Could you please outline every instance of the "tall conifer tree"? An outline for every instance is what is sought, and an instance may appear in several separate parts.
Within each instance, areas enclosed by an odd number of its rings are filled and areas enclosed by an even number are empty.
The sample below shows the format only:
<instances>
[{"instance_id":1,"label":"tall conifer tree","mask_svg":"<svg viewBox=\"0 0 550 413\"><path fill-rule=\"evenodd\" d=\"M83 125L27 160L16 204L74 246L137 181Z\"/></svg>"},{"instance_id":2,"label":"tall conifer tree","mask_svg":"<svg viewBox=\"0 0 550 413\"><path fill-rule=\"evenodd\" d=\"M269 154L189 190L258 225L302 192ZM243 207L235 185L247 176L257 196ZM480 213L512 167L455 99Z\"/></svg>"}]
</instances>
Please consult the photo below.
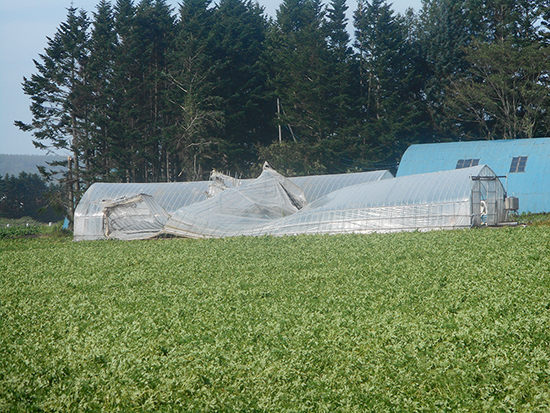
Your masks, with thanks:
<instances>
[{"instance_id":1,"label":"tall conifer tree","mask_svg":"<svg viewBox=\"0 0 550 413\"><path fill-rule=\"evenodd\" d=\"M266 74L261 61L265 40L267 23L258 4L248 0L222 0L215 10L215 21L212 34L212 51L216 81L214 92L218 98L221 105L219 109L224 115L224 126L220 141L220 149L227 157L220 167L228 169L231 167L239 173L245 173L256 160L254 145L269 143L276 135L276 130L269 123L275 114L275 104L268 99L266 89Z\"/></svg>"},{"instance_id":2,"label":"tall conifer tree","mask_svg":"<svg viewBox=\"0 0 550 413\"><path fill-rule=\"evenodd\" d=\"M292 131L292 139L299 139L304 141L319 142L331 134L331 127L328 114L326 87L328 79L331 75L328 54L326 34L323 29L324 10L319 0L284 0L277 11L277 17L275 25L270 33L270 57L273 68L272 84L280 100L282 109L280 122Z\"/></svg>"},{"instance_id":3,"label":"tall conifer tree","mask_svg":"<svg viewBox=\"0 0 550 413\"><path fill-rule=\"evenodd\" d=\"M361 1L355 14L356 44L359 52L362 110L366 128L376 134L380 160L385 160L391 163L395 162L410 143L420 140L426 126L427 115L422 99L422 66L417 44L411 42L406 21L401 15L395 15L389 4L384 0L373 0L369 1Z\"/></svg>"},{"instance_id":4,"label":"tall conifer tree","mask_svg":"<svg viewBox=\"0 0 550 413\"><path fill-rule=\"evenodd\" d=\"M449 128L449 119L446 118L444 102L446 95L446 89L452 81L462 76L470 64L465 60L465 49L471 42L476 28L472 27L470 11L466 4L470 0L425 0L420 11L416 32L425 63L424 80L424 88L426 104L430 114L435 136L439 136L443 139L450 139L453 133Z\"/></svg>"},{"instance_id":5,"label":"tall conifer tree","mask_svg":"<svg viewBox=\"0 0 550 413\"><path fill-rule=\"evenodd\" d=\"M92 24L92 30L90 40L90 55L86 67L86 74L88 79L90 114L90 123L89 138L83 150L84 159L87 166L87 180L91 181L106 180L112 180L111 172L119 166L113 161L112 144L112 136L114 112L115 78L114 80L117 36L116 34L112 6L105 0L101 0L97 7Z\"/></svg>"},{"instance_id":6,"label":"tall conifer tree","mask_svg":"<svg viewBox=\"0 0 550 413\"><path fill-rule=\"evenodd\" d=\"M170 86L168 99L172 107L174 119L170 132L170 144L171 152L174 157L173 162L178 167L173 171L174 179L187 180L201 180L207 178L207 174L217 165L214 159L218 159L218 139L223 122L223 115L218 108L220 104L214 94L214 60L212 54L212 34L214 19L210 0L184 0L180 6L179 15L168 71Z\"/></svg>"},{"instance_id":7,"label":"tall conifer tree","mask_svg":"<svg viewBox=\"0 0 550 413\"><path fill-rule=\"evenodd\" d=\"M82 191L80 164L83 143L89 129L87 83L85 68L89 56L88 19L85 12L71 7L68 11L66 21L62 23L53 38L48 38L48 45L38 61L34 61L38 72L29 79L25 78L23 84L23 90L31 99L32 122L28 125L17 120L16 125L24 131L32 131L35 138L34 143L38 148L69 153L68 161L64 164L67 168L62 181L67 192L64 204L68 219L72 222L74 218L74 210ZM42 171L47 177L52 174L44 169Z\"/></svg>"},{"instance_id":8,"label":"tall conifer tree","mask_svg":"<svg viewBox=\"0 0 550 413\"><path fill-rule=\"evenodd\" d=\"M324 28L327 37L329 70L331 75L327 78L327 103L331 120L331 126L332 132L338 135L346 130L353 122L355 101L357 100L357 75L354 71L356 67L353 57L353 51L350 45L350 37L347 28L346 12L348 8L345 0L332 0L327 9L326 21Z\"/></svg>"},{"instance_id":9,"label":"tall conifer tree","mask_svg":"<svg viewBox=\"0 0 550 413\"><path fill-rule=\"evenodd\" d=\"M136 92L133 96L136 104L134 108L137 114L136 130L138 134L138 139L133 164L138 170L140 181L149 182L154 182L162 179L163 174L161 170L163 163L164 155L162 145L162 136L164 127L167 126L169 116L166 107L165 91L166 87L164 75L167 67L167 55L173 34L174 22L169 8L163 0L142 0L137 7L134 19L133 43L139 55L139 62L136 68Z\"/></svg>"},{"instance_id":10,"label":"tall conifer tree","mask_svg":"<svg viewBox=\"0 0 550 413\"><path fill-rule=\"evenodd\" d=\"M111 156L118 166L115 172L115 180L125 182L138 182L138 175L133 163L138 151L137 143L139 139L138 118L140 110L138 100L139 92L140 67L139 63L140 55L134 36L135 28L135 15L136 11L131 0L117 0L114 9L114 16L117 39L114 64L113 109L113 116L111 130Z\"/></svg>"}]
</instances>

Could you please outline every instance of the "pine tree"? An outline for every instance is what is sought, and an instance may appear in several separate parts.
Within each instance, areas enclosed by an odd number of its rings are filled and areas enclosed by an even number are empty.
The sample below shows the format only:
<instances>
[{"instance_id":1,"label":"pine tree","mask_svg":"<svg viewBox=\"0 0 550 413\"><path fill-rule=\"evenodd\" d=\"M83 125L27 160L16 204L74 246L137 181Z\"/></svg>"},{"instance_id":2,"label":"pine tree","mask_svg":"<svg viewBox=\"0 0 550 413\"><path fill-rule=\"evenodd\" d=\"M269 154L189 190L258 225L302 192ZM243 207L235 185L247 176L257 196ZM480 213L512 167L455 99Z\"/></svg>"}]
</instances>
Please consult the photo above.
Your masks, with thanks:
<instances>
[{"instance_id":1,"label":"pine tree","mask_svg":"<svg viewBox=\"0 0 550 413\"><path fill-rule=\"evenodd\" d=\"M86 163L86 170L87 180L91 181L112 180L112 171L119 167L113 160L112 136L114 112L115 78L114 80L117 38L112 7L106 0L101 0L94 15L90 40L90 55L85 69L89 88L90 123L89 138L86 145L83 149L83 156Z\"/></svg>"},{"instance_id":2,"label":"pine tree","mask_svg":"<svg viewBox=\"0 0 550 413\"><path fill-rule=\"evenodd\" d=\"M88 19L85 12L71 7L68 11L66 22L62 23L53 38L48 38L48 44L44 54L40 55L41 62L34 61L38 73L24 79L23 86L24 93L31 97L32 122L28 125L17 120L16 125L23 130L33 132L35 146L45 150L67 152L71 154L64 165L67 169L62 179L66 189L65 206L68 219L73 223L74 217L74 210L83 189L82 182L80 159L89 128L87 82L85 71L86 63L89 56ZM51 177L52 170L41 169L46 176Z\"/></svg>"},{"instance_id":3,"label":"pine tree","mask_svg":"<svg viewBox=\"0 0 550 413\"><path fill-rule=\"evenodd\" d=\"M374 146L378 147L378 158L391 163L395 163L409 144L421 140L427 127L427 113L423 100L422 79L423 69L418 46L409 36L409 25L404 17L395 14L389 5L383 0L361 1L355 14L356 46L359 52L362 114L361 120L366 128L365 134ZM373 142L373 132L377 138Z\"/></svg>"},{"instance_id":4,"label":"pine tree","mask_svg":"<svg viewBox=\"0 0 550 413\"><path fill-rule=\"evenodd\" d=\"M331 75L326 34L323 28L324 11L319 0L284 0L277 12L277 20L269 35L269 56L273 69L271 82L281 103L280 123L288 128L290 135L286 138L315 142L319 142L332 134L327 105L326 86Z\"/></svg>"},{"instance_id":5,"label":"pine tree","mask_svg":"<svg viewBox=\"0 0 550 413\"><path fill-rule=\"evenodd\" d=\"M117 38L115 53L112 94L113 104L113 115L111 125L111 158L117 167L112 173L115 181L134 182L138 181L136 170L133 163L138 152L137 143L139 139L139 133L137 125L137 119L139 115L139 103L140 55L134 38L135 26L135 15L136 11L131 0L117 0L114 10L115 29Z\"/></svg>"},{"instance_id":6,"label":"pine tree","mask_svg":"<svg viewBox=\"0 0 550 413\"><path fill-rule=\"evenodd\" d=\"M345 134L345 130L353 123L355 104L359 95L357 92L359 84L357 80L358 75L352 49L350 45L350 37L347 28L346 12L348 8L345 0L332 0L328 7L324 29L326 33L328 50L329 68L330 75L327 80L327 104L329 111L332 132L336 135Z\"/></svg>"},{"instance_id":7,"label":"pine tree","mask_svg":"<svg viewBox=\"0 0 550 413\"><path fill-rule=\"evenodd\" d=\"M219 109L224 115L224 126L219 148L227 158L219 167L227 170L231 168L238 174L247 173L251 165L256 163L255 144L269 143L276 135L276 129L270 125L270 120L275 116L274 105L268 99L266 87L266 74L261 60L263 53L267 24L262 10L257 4L247 0L222 0L215 10L215 23L213 27L211 52L213 57L216 82L214 92L221 104Z\"/></svg>"},{"instance_id":8,"label":"pine tree","mask_svg":"<svg viewBox=\"0 0 550 413\"><path fill-rule=\"evenodd\" d=\"M164 0L142 0L135 8L130 0L118 0L115 10L115 22L118 41L116 52L114 80L114 104L116 116L112 132L113 140L113 155L119 165L118 178L130 182L154 182L166 179L166 161L167 143L166 130L172 124L171 113L166 97L168 86L166 75L168 64L168 55L173 39L175 23L171 10Z\"/></svg>"},{"instance_id":9,"label":"pine tree","mask_svg":"<svg viewBox=\"0 0 550 413\"><path fill-rule=\"evenodd\" d=\"M135 143L136 152L134 157L133 164L138 170L138 180L145 182L152 182L160 180L163 174L161 170L163 163L162 135L164 127L168 126L169 118L165 96L166 87L164 74L167 67L167 54L170 46L174 28L174 22L171 13L164 0L142 0L136 10L132 35L135 48L139 54L139 63L137 68L136 90L137 94L133 95L136 104L135 109L137 113L136 131L139 139Z\"/></svg>"},{"instance_id":10,"label":"pine tree","mask_svg":"<svg viewBox=\"0 0 550 413\"><path fill-rule=\"evenodd\" d=\"M471 10L466 5L469 0L456 1L452 0L425 0L423 4L416 26L416 35L422 51L425 64L424 79L425 84L423 88L427 107L431 117L434 139L448 139L453 136L453 132L446 117L444 102L447 88L451 82L461 76L467 69L469 65L465 58L465 48L471 43L473 34L477 29L472 24L470 14Z\"/></svg>"},{"instance_id":11,"label":"pine tree","mask_svg":"<svg viewBox=\"0 0 550 413\"><path fill-rule=\"evenodd\" d=\"M172 171L172 179L191 180L202 180L216 166L212 160L217 159L218 139L223 122L223 115L218 109L219 103L213 92L215 79L213 64L214 60L211 53L212 41L213 14L210 0L184 0L180 8L173 49L169 57L168 76L170 83L168 100L172 106L174 120L169 137L170 154L174 157L172 161L178 167Z\"/></svg>"},{"instance_id":12,"label":"pine tree","mask_svg":"<svg viewBox=\"0 0 550 413\"><path fill-rule=\"evenodd\" d=\"M405 42L405 34L399 21L394 15L389 5L383 0L374 0L370 2L366 1L359 3L358 9L355 14L355 23L357 40L356 45L359 51L361 70L362 95L365 102L365 107L368 117L372 119L381 118L384 114L385 108L385 101L392 98L398 83L402 83L401 53Z\"/></svg>"}]
</instances>

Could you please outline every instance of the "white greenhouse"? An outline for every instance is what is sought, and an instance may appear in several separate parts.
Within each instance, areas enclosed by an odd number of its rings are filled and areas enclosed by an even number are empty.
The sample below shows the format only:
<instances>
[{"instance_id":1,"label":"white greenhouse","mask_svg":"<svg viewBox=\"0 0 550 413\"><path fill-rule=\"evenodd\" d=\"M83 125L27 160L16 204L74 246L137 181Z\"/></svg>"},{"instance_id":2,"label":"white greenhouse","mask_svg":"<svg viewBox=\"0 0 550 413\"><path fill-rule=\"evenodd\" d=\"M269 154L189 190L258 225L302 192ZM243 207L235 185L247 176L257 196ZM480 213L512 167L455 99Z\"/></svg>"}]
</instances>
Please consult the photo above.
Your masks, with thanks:
<instances>
[{"instance_id":1,"label":"white greenhouse","mask_svg":"<svg viewBox=\"0 0 550 413\"><path fill-rule=\"evenodd\" d=\"M163 222L164 216L173 214L179 209L208 199L225 190L237 187L241 189L256 180L237 180L214 172L210 181L170 183L94 183L83 196L75 211L74 234L75 240L90 240L112 238L146 238L157 233L151 228L159 228L158 222ZM348 186L369 182L392 178L394 177L388 170L347 174L319 175L287 178L291 182L299 186L304 193L306 201L310 203L329 193ZM126 220L128 224L132 222L132 232L127 229L128 235L124 236L117 230L118 236L111 233L115 228L109 228L109 215L114 213L114 206L129 201L141 195L138 203L133 204L136 210L127 216ZM152 214L147 217L143 215L145 204L157 203L164 211L159 215ZM141 215L137 209L137 204L141 205Z\"/></svg>"},{"instance_id":2,"label":"white greenhouse","mask_svg":"<svg viewBox=\"0 0 550 413\"><path fill-rule=\"evenodd\" d=\"M499 179L489 167L484 165L456 170L395 178L387 171L380 171L349 174L286 178L266 165L259 178L252 180L237 180L214 172L211 180L205 182L143 184L95 184L85 193L75 213L75 240L112 239L143 239L163 235L197 238L240 236L390 232L401 231L462 228L485 225L497 225L506 220L507 214L504 189Z\"/></svg>"}]
</instances>

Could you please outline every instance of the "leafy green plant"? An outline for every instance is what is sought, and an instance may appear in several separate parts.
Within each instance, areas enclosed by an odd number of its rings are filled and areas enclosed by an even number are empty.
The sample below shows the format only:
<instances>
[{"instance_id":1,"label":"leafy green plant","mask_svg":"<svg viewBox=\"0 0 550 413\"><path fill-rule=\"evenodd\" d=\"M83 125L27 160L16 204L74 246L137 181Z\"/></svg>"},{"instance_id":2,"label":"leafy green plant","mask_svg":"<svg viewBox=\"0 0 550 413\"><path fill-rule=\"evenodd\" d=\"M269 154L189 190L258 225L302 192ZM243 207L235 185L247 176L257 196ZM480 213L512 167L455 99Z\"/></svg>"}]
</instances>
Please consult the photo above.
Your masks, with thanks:
<instances>
[{"instance_id":1,"label":"leafy green plant","mask_svg":"<svg viewBox=\"0 0 550 413\"><path fill-rule=\"evenodd\" d=\"M513 220L520 224L529 225L533 224L536 225L550 225L550 213L523 213L513 217Z\"/></svg>"},{"instance_id":2,"label":"leafy green plant","mask_svg":"<svg viewBox=\"0 0 550 413\"><path fill-rule=\"evenodd\" d=\"M0 239L9 238L16 238L25 236L36 235L41 231L39 226L32 225L30 226L12 226L0 227Z\"/></svg>"},{"instance_id":3,"label":"leafy green plant","mask_svg":"<svg viewBox=\"0 0 550 413\"><path fill-rule=\"evenodd\" d=\"M499 229L335 236L251 237L211 240L168 239L132 242L103 241L74 243L63 239L7 239L0 241L0 397L0 411L361 411L546 411L550 410L550 230L546 225Z\"/></svg>"},{"instance_id":4,"label":"leafy green plant","mask_svg":"<svg viewBox=\"0 0 550 413\"><path fill-rule=\"evenodd\" d=\"M39 223L29 218L22 218L20 219L0 219L0 239L11 238L31 237L35 236L48 237L71 237L71 232L62 228L63 223L59 222L52 225L48 225L41 223Z\"/></svg>"}]
</instances>

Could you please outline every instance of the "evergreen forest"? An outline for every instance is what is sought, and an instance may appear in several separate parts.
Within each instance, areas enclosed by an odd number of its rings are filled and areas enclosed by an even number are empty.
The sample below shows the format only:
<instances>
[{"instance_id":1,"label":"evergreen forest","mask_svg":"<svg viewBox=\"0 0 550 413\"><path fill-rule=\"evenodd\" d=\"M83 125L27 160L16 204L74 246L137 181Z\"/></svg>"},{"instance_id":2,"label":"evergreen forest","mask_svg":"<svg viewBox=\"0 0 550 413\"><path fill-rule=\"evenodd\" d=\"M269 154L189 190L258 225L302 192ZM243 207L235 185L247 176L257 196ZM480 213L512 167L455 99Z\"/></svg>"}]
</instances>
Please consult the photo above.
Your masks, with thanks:
<instances>
[{"instance_id":1,"label":"evergreen forest","mask_svg":"<svg viewBox=\"0 0 550 413\"><path fill-rule=\"evenodd\" d=\"M32 122L15 121L16 126L33 134L34 145L52 153L71 153L71 157L41 170L44 176L51 179L57 166L62 168L69 220L80 195L94 182L163 182L205 180L213 168L239 177L256 177L264 160L286 176L395 168L404 150L411 144L443 141L545 137L550 126L550 59L550 0L423 0L421 10L399 14L384 0L361 0L348 23L346 0L282 0L274 18L268 17L262 7L252 0L183 0L176 11L163 0L101 0L92 12L71 7L42 54L35 59L36 73L23 80L23 92L31 98Z\"/></svg>"}]
</instances>

